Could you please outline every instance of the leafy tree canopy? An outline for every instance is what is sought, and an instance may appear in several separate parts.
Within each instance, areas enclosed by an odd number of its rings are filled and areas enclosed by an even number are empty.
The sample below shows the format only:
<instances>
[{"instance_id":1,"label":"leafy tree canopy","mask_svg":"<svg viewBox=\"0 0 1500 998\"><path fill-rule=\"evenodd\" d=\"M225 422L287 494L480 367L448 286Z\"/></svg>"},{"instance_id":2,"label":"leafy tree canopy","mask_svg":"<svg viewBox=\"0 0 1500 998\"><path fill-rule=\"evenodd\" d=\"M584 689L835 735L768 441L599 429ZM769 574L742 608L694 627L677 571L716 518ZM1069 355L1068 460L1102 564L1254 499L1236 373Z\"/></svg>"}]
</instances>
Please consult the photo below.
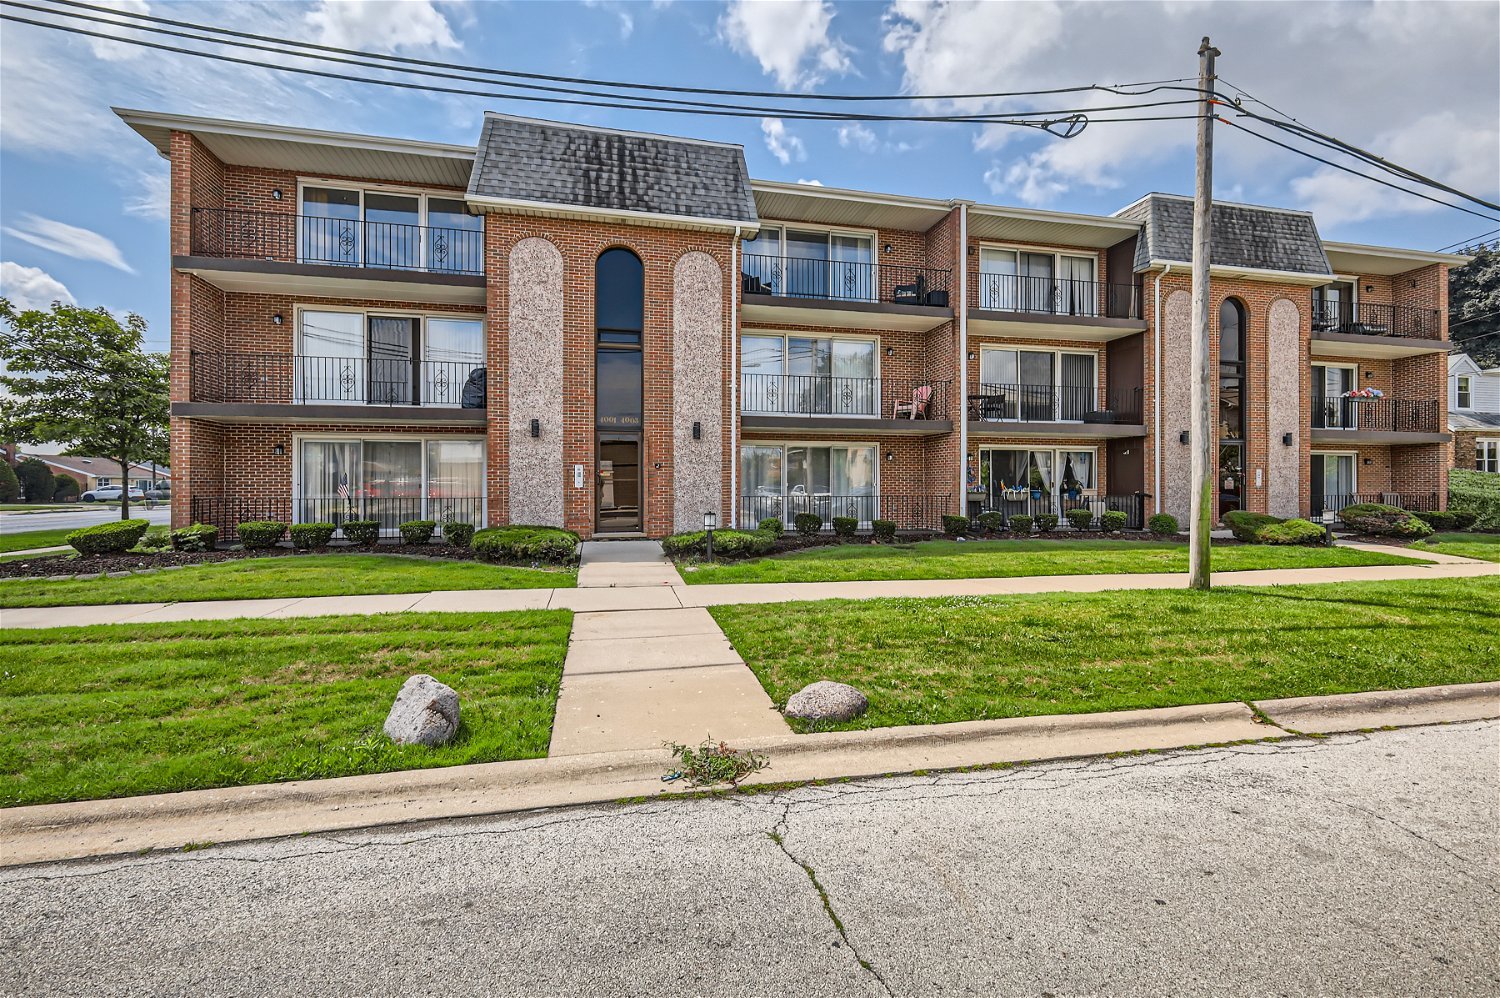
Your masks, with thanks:
<instances>
[{"instance_id":1,"label":"leafy tree canopy","mask_svg":"<svg viewBox=\"0 0 1500 998\"><path fill-rule=\"evenodd\" d=\"M165 355L143 351L146 320L130 313L122 324L104 308L87 309L54 301L51 309L17 311L8 299L0 298L0 316L11 329L0 345L0 357L7 369L0 376L0 385L10 392L0 411L0 437L32 445L54 440L68 442L67 453L111 458L124 468L143 461L166 462L169 401L168 363ZM128 493L121 505L121 519L129 519Z\"/></svg>"},{"instance_id":2,"label":"leafy tree canopy","mask_svg":"<svg viewBox=\"0 0 1500 998\"><path fill-rule=\"evenodd\" d=\"M1450 336L1455 342L1455 349L1467 353L1483 368L1500 367L1500 243L1493 247L1463 251L1474 256L1469 265L1449 271L1449 314Z\"/></svg>"}]
</instances>

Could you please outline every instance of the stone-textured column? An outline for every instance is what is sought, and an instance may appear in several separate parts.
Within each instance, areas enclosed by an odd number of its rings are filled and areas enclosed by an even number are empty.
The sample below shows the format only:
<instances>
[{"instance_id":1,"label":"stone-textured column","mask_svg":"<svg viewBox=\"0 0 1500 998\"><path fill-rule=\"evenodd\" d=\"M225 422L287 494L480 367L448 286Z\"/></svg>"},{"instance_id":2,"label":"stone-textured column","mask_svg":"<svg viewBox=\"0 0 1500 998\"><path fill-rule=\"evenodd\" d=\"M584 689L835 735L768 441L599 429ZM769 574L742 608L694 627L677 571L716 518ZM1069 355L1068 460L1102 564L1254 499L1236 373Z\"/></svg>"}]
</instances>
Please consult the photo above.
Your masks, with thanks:
<instances>
[{"instance_id":1,"label":"stone-textured column","mask_svg":"<svg viewBox=\"0 0 1500 998\"><path fill-rule=\"evenodd\" d=\"M517 242L510 255L508 386L509 410L509 522L562 526L564 522L563 494L565 469L563 465L564 419L562 387L564 366L563 321L563 256L556 246L546 239L531 237ZM539 420L539 437L531 437L531 420Z\"/></svg>"},{"instance_id":2,"label":"stone-textured column","mask_svg":"<svg viewBox=\"0 0 1500 998\"><path fill-rule=\"evenodd\" d=\"M716 510L727 525L721 505L723 467L722 419L723 407L723 275L717 262L707 253L695 251L684 254L676 263L673 274L673 464L674 532L701 529L704 511ZM693 423L701 425L698 439L693 438Z\"/></svg>"},{"instance_id":3,"label":"stone-textured column","mask_svg":"<svg viewBox=\"0 0 1500 998\"><path fill-rule=\"evenodd\" d=\"M1191 447L1180 444L1180 433L1191 428L1190 388L1192 379L1191 360L1191 296L1187 291L1177 290L1169 294L1163 306L1162 383L1159 387L1162 410L1162 439L1157 442L1163 475L1162 509L1177 518L1183 528L1187 529L1191 502Z\"/></svg>"},{"instance_id":4,"label":"stone-textured column","mask_svg":"<svg viewBox=\"0 0 1500 998\"><path fill-rule=\"evenodd\" d=\"M1268 396L1267 510L1272 516L1293 517L1301 515L1302 440L1307 431L1307 415L1301 403L1301 385L1306 362L1301 349L1301 314L1297 305L1285 298L1274 301L1270 310L1267 354ZM1289 433L1292 441L1290 447L1283 442Z\"/></svg>"}]
</instances>

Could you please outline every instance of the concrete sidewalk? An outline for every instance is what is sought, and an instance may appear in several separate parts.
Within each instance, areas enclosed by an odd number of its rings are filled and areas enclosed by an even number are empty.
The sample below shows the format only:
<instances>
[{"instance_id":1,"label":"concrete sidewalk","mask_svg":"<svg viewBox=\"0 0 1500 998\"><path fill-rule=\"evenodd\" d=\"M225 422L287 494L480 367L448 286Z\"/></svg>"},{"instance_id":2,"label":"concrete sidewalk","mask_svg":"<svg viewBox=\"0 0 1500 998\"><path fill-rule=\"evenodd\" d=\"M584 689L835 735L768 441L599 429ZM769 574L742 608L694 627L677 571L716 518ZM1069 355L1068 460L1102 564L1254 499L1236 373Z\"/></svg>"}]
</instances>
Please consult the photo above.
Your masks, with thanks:
<instances>
[{"instance_id":1,"label":"concrete sidewalk","mask_svg":"<svg viewBox=\"0 0 1500 998\"><path fill-rule=\"evenodd\" d=\"M0 809L1 867L183 847L505 813L637 797L678 795L693 788L660 781L672 763L665 749L659 748L223 789ZM1261 702L1255 706L1274 723L1268 724L1242 702L1092 714L1050 716L745 739L735 744L769 756L772 768L748 779L749 784L864 778L932 770L1190 748L1254 740L1296 739L1298 734L1500 718L1500 682L1469 685Z\"/></svg>"},{"instance_id":2,"label":"concrete sidewalk","mask_svg":"<svg viewBox=\"0 0 1500 998\"><path fill-rule=\"evenodd\" d=\"M802 583L769 583L691 586L654 581L638 586L625 586L613 569L595 574L604 584L574 589L479 590L380 595L0 609L0 626L7 628L38 628L100 624L272 617L295 617L393 612L491 612L538 609L568 609L579 613L673 609L748 603L785 603L831 599L907 598L1187 588L1187 575L1176 573L1034 576L1008 578ZM1214 573L1214 586L1263 586L1482 577L1500 575L1500 564L1393 548L1427 563L1408 565L1289 569ZM656 578L655 568L637 578Z\"/></svg>"}]
</instances>

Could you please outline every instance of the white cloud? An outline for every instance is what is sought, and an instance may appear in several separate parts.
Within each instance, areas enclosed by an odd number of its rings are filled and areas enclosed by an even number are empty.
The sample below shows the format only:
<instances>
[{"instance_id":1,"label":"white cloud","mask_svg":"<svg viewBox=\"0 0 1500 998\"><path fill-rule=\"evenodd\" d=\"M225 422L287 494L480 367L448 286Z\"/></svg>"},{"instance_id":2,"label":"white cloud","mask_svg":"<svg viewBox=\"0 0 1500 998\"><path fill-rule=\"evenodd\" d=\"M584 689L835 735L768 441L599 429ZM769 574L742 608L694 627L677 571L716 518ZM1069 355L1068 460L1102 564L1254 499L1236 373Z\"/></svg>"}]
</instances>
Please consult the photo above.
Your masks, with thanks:
<instances>
[{"instance_id":1,"label":"white cloud","mask_svg":"<svg viewBox=\"0 0 1500 998\"><path fill-rule=\"evenodd\" d=\"M733 0L719 22L720 33L736 52L756 58L763 72L773 75L783 88L811 87L831 74L844 75L853 69L850 46L829 33L835 10L827 0L782 0L778 2L763 0Z\"/></svg>"},{"instance_id":2,"label":"white cloud","mask_svg":"<svg viewBox=\"0 0 1500 998\"><path fill-rule=\"evenodd\" d=\"M314 34L313 40L319 44L392 53L402 49L442 48L456 49L461 47L448 21L431 0L406 0L397 4L386 0L323 0L316 8L305 15L304 21Z\"/></svg>"},{"instance_id":3,"label":"white cloud","mask_svg":"<svg viewBox=\"0 0 1500 998\"><path fill-rule=\"evenodd\" d=\"M874 153L878 147L878 138L873 130L857 122L837 128L837 133L840 146L847 148L855 148L862 152L869 153Z\"/></svg>"},{"instance_id":4,"label":"white cloud","mask_svg":"<svg viewBox=\"0 0 1500 998\"><path fill-rule=\"evenodd\" d=\"M86 43L98 58L108 61L128 61L138 59L148 54L148 50L141 47L108 40L89 38ZM150 6L143 0L99 0L96 6L104 6L125 12L145 15L151 13ZM100 12L99 15L111 21L125 25L131 25L136 22L129 18L116 16Z\"/></svg>"},{"instance_id":5,"label":"white cloud","mask_svg":"<svg viewBox=\"0 0 1500 998\"><path fill-rule=\"evenodd\" d=\"M132 275L136 271L126 262L117 245L106 237L94 231L28 213L24 213L18 226L7 226L2 230L7 235L44 249L72 258L103 263Z\"/></svg>"},{"instance_id":6,"label":"white cloud","mask_svg":"<svg viewBox=\"0 0 1500 998\"><path fill-rule=\"evenodd\" d=\"M783 121L778 118L761 118L761 126L766 146L775 158L784 165L789 164L794 159L800 162L806 159L805 146L800 138L788 132Z\"/></svg>"},{"instance_id":7,"label":"white cloud","mask_svg":"<svg viewBox=\"0 0 1500 998\"><path fill-rule=\"evenodd\" d=\"M11 261L0 262L0 295L8 299L18 310L49 309L53 301L60 300L67 304L76 304L76 300L66 286L46 272L38 268L24 266Z\"/></svg>"},{"instance_id":8,"label":"white cloud","mask_svg":"<svg viewBox=\"0 0 1500 998\"><path fill-rule=\"evenodd\" d=\"M135 192L127 197L124 203L125 213L142 217L165 220L169 217L170 197L170 173L165 171L143 172L138 175L138 186Z\"/></svg>"},{"instance_id":9,"label":"white cloud","mask_svg":"<svg viewBox=\"0 0 1500 998\"><path fill-rule=\"evenodd\" d=\"M797 184L801 185L817 187L821 187L825 186L822 181L815 179L804 179L798 179Z\"/></svg>"}]
</instances>

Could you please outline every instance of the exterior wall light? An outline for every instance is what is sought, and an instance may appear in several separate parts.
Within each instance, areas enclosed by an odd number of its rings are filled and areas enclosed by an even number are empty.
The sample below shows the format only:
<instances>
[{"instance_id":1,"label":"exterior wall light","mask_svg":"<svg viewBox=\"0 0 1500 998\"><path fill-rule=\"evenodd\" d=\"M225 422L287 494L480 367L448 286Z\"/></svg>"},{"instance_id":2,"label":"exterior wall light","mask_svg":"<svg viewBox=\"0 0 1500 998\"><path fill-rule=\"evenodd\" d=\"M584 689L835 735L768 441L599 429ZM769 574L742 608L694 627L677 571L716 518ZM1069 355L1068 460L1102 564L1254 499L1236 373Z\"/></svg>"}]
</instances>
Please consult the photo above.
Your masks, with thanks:
<instances>
[{"instance_id":1,"label":"exterior wall light","mask_svg":"<svg viewBox=\"0 0 1500 998\"><path fill-rule=\"evenodd\" d=\"M888 450L885 455L885 459L889 462L894 460L894 452Z\"/></svg>"},{"instance_id":2,"label":"exterior wall light","mask_svg":"<svg viewBox=\"0 0 1500 998\"><path fill-rule=\"evenodd\" d=\"M894 354L894 348L888 345L885 352L887 357L892 357Z\"/></svg>"},{"instance_id":3,"label":"exterior wall light","mask_svg":"<svg viewBox=\"0 0 1500 998\"><path fill-rule=\"evenodd\" d=\"M1189 431L1184 430L1179 433L1179 443L1185 445L1189 443Z\"/></svg>"},{"instance_id":4,"label":"exterior wall light","mask_svg":"<svg viewBox=\"0 0 1500 998\"><path fill-rule=\"evenodd\" d=\"M695 421L692 425L692 438L695 440L701 440L702 428L701 422Z\"/></svg>"},{"instance_id":5,"label":"exterior wall light","mask_svg":"<svg viewBox=\"0 0 1500 998\"><path fill-rule=\"evenodd\" d=\"M529 430L531 438L536 439L540 438L540 420L534 417L530 422Z\"/></svg>"},{"instance_id":6,"label":"exterior wall light","mask_svg":"<svg viewBox=\"0 0 1500 998\"><path fill-rule=\"evenodd\" d=\"M272 189L271 196L273 200L279 201L283 199L283 192L279 189Z\"/></svg>"},{"instance_id":7,"label":"exterior wall light","mask_svg":"<svg viewBox=\"0 0 1500 998\"><path fill-rule=\"evenodd\" d=\"M283 314L277 313L272 316L271 320L274 325L282 325L284 321Z\"/></svg>"},{"instance_id":8,"label":"exterior wall light","mask_svg":"<svg viewBox=\"0 0 1500 998\"><path fill-rule=\"evenodd\" d=\"M1364 466L1369 466L1373 464L1372 458L1364 457L1362 462Z\"/></svg>"},{"instance_id":9,"label":"exterior wall light","mask_svg":"<svg viewBox=\"0 0 1500 998\"><path fill-rule=\"evenodd\" d=\"M887 243L882 246L882 251L887 254L893 252L893 248L892 244Z\"/></svg>"},{"instance_id":10,"label":"exterior wall light","mask_svg":"<svg viewBox=\"0 0 1500 998\"><path fill-rule=\"evenodd\" d=\"M715 511L709 510L704 512L703 517L703 521L706 539L706 557L708 561L713 561L713 533L717 525L717 515Z\"/></svg>"},{"instance_id":11,"label":"exterior wall light","mask_svg":"<svg viewBox=\"0 0 1500 998\"><path fill-rule=\"evenodd\" d=\"M285 455L285 449L284 445L280 443L277 443L273 446L272 451L273 455L277 457L281 457Z\"/></svg>"},{"instance_id":12,"label":"exterior wall light","mask_svg":"<svg viewBox=\"0 0 1500 998\"><path fill-rule=\"evenodd\" d=\"M977 360L977 355L974 351L970 351L967 356L967 358L970 362Z\"/></svg>"},{"instance_id":13,"label":"exterior wall light","mask_svg":"<svg viewBox=\"0 0 1500 998\"><path fill-rule=\"evenodd\" d=\"M1294 434L1289 432L1284 434L1283 433L1282 441L1284 445L1289 447L1293 445L1294 441Z\"/></svg>"}]
</instances>

